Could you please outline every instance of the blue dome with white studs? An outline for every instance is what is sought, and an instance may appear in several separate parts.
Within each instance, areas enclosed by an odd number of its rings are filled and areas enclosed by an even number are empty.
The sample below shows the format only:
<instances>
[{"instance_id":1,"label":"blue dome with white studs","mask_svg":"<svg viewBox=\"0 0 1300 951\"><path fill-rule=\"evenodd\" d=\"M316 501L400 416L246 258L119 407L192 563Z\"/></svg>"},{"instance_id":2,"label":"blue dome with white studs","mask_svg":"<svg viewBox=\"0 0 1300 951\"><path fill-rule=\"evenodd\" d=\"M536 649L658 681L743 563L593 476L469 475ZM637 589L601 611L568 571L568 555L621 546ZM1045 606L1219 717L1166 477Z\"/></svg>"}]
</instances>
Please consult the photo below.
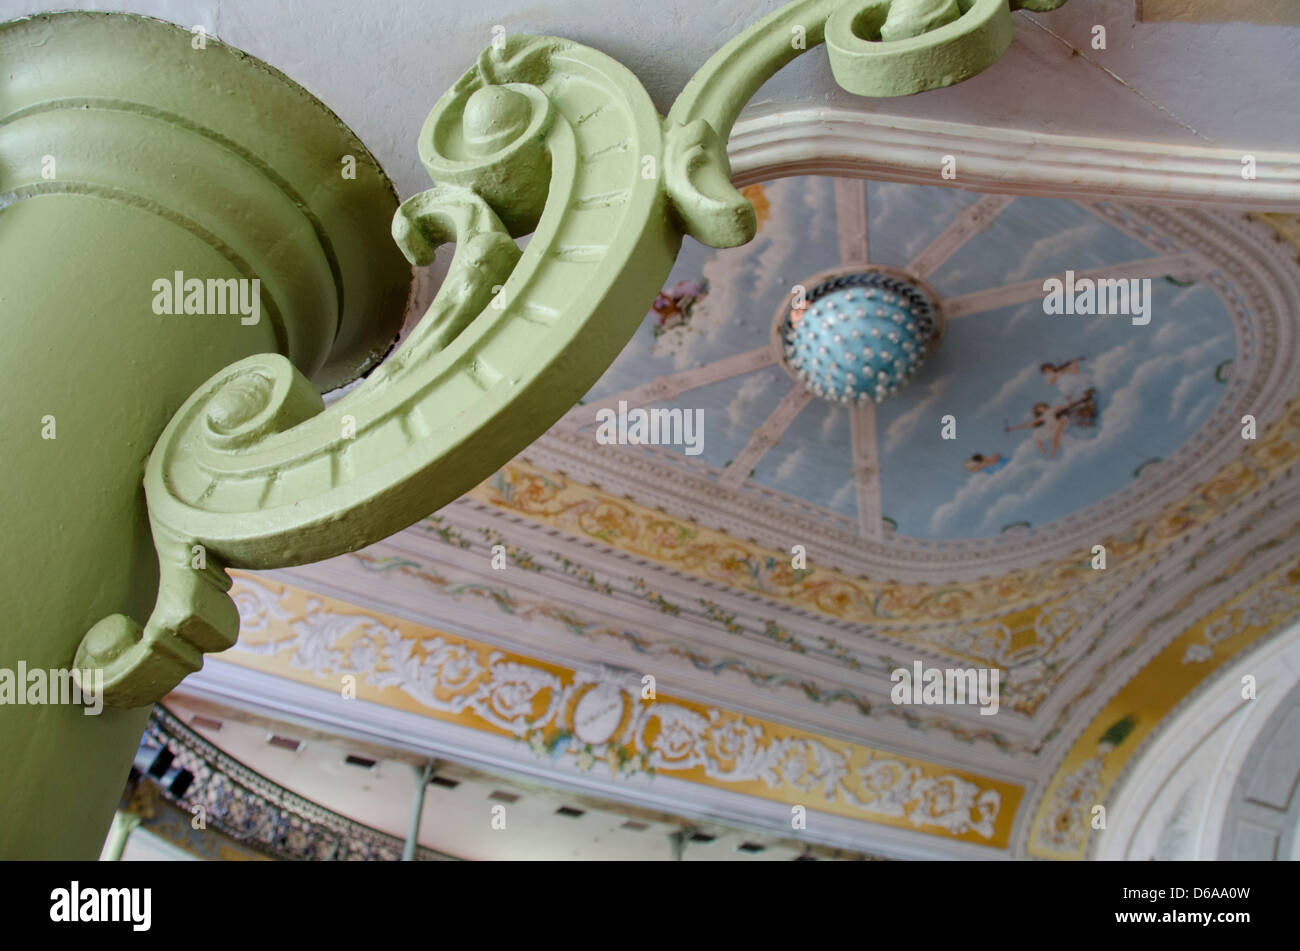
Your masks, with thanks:
<instances>
[{"instance_id":1,"label":"blue dome with white studs","mask_svg":"<svg viewBox=\"0 0 1300 951\"><path fill-rule=\"evenodd\" d=\"M808 289L804 307L793 306L780 329L786 364L813 394L831 401L848 404L883 400L909 380L931 352L940 334L939 316L931 296L919 286L893 274L870 270L837 276Z\"/></svg>"}]
</instances>

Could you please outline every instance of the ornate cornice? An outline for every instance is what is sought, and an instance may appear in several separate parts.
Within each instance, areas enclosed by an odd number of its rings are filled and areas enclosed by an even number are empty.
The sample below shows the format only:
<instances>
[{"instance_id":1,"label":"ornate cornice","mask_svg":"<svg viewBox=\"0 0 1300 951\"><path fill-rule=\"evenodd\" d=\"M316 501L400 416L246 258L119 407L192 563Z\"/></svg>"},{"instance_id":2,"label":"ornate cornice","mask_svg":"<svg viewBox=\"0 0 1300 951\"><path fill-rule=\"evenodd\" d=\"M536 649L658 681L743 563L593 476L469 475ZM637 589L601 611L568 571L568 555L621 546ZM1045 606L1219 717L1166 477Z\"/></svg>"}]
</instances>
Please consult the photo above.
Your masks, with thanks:
<instances>
[{"instance_id":1,"label":"ornate cornice","mask_svg":"<svg viewBox=\"0 0 1300 951\"><path fill-rule=\"evenodd\" d=\"M817 735L785 725L669 695L660 683L649 692L639 672L606 668L575 670L439 631L271 582L242 577L234 588L245 632L239 647L223 656L223 661L325 689L336 699L341 715L351 703L376 703L513 740L540 758L564 757L579 769L607 775L613 784L661 775L751 796L808 810L1000 848L1006 844L1022 788L1005 780L886 750Z\"/></svg>"},{"instance_id":2,"label":"ornate cornice","mask_svg":"<svg viewBox=\"0 0 1300 951\"><path fill-rule=\"evenodd\" d=\"M471 692L478 700L455 699L455 691L428 693L438 681L434 670L424 673L426 651L394 648L415 639L435 652L443 645L474 647L458 669L473 672L478 686L489 682L493 665L524 675L518 666L538 668L552 677L560 670L560 680L541 678L558 690L572 690L568 702L544 695L541 682L510 681L534 699L524 705L562 733L575 724L562 715L595 683L621 684L625 713L633 708L646 666L635 661L602 665L591 658L600 656L584 646L579 652L582 666L574 667L548 650L544 660L408 622L401 618L259 579L247 578L237 582L249 635L245 650L225 655L232 662L304 684L327 688L318 692L325 707L335 703L344 673L355 673L362 680L370 669L387 692L357 694L364 699L521 740L532 732L498 711L478 726L465 720L467 709L484 709L486 693ZM1205 682L1220 665L1289 619L1271 610L1252 615L1252 637L1242 638L1207 627L1217 613L1232 612L1245 595L1223 604L1222 587L1256 579L1250 590L1256 591L1290 570L1292 592L1267 596L1284 604L1300 605L1300 537L1292 527L1266 532L1268 514L1261 512L1241 525L1221 546L1206 545L1189 554L1196 571L1183 565L1178 576L1167 578L1145 609L1106 638L1107 655L1096 669L1093 681L1058 716L1058 725L1084 720L1095 725L1108 718L1117 697L1144 697L1140 720L1150 727L1176 706L1195 684ZM1025 777L1036 792L1029 808L1039 811L1039 796L1066 770L1059 752L1051 752ZM651 665L659 675L659 699L701 712L720 709L713 700L663 696L666 685L680 679ZM891 755L910 760L943 748L928 741L939 728L932 726L924 733L916 733L909 754L894 746ZM1192 671L1175 676L1152 667L1151 658L1166 657L1172 649L1181 651L1178 660ZM509 614L522 610L514 626L531 641L536 638L528 609L513 600L501 606ZM794 729L798 736L817 736L832 748L881 747L872 741L847 743L837 735ZM774 738L790 728L761 715L734 714L747 722L768 723ZM1083 741L1068 732L1051 745L1051 750L1076 750ZM978 761L962 756L961 776L979 775ZM634 741L626 751L613 753L620 763L647 747ZM1028 836L1034 811L1019 814L1016 823ZM385 586L385 601L405 602L399 588ZM711 777L721 789L740 781L720 773ZM883 738L894 734L873 728L864 735ZM346 709L339 708L339 723L350 720ZM498 595L509 598L516 593L513 584L510 593L498 588ZM278 691L260 688L268 701ZM1229 618L1232 632L1241 627L1235 618ZM1138 631L1132 636L1119 637L1119 630ZM1204 660L1199 642L1213 655ZM573 681L565 681L564 670L573 671ZM1187 616L1202 618L1189 627ZM776 798L792 802L787 793ZM1182 594L1170 604L1171 594ZM624 716L621 726L632 723Z\"/></svg>"}]
</instances>

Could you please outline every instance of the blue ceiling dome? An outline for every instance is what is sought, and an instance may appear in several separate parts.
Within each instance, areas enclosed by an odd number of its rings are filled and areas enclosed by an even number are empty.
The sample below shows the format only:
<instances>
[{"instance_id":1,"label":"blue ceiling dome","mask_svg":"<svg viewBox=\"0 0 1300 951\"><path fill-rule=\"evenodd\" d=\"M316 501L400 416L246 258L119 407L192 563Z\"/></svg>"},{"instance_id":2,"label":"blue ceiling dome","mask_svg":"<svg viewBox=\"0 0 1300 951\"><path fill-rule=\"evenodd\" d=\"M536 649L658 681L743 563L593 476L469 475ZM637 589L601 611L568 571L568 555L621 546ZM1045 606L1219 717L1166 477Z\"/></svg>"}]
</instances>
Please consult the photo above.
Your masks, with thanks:
<instances>
[{"instance_id":1,"label":"blue ceiling dome","mask_svg":"<svg viewBox=\"0 0 1300 951\"><path fill-rule=\"evenodd\" d=\"M931 353L943 329L937 304L930 291L892 271L866 269L836 276L809 288L805 308L790 307L779 330L785 364L813 394L838 403L880 402L908 380Z\"/></svg>"}]
</instances>

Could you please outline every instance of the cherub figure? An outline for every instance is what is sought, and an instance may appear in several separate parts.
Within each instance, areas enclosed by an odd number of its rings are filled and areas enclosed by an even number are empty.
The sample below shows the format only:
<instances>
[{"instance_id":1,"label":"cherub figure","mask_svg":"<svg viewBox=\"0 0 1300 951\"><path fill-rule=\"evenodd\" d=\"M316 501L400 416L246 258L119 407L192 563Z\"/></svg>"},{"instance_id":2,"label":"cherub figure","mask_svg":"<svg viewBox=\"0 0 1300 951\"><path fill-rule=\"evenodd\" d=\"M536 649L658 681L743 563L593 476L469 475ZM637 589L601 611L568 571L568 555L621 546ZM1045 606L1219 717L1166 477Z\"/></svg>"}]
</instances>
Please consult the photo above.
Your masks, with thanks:
<instances>
[{"instance_id":1,"label":"cherub figure","mask_svg":"<svg viewBox=\"0 0 1300 951\"><path fill-rule=\"evenodd\" d=\"M1061 439L1071 422L1081 426L1091 426L1096 419L1095 390L1090 388L1079 398L1054 407L1045 401L1033 404L1031 419L1023 423L1005 428L1006 433L1026 428L1034 430L1034 440L1041 453L1049 459L1055 458Z\"/></svg>"},{"instance_id":2,"label":"cherub figure","mask_svg":"<svg viewBox=\"0 0 1300 951\"><path fill-rule=\"evenodd\" d=\"M1010 460L998 453L987 455L975 453L964 462L965 469L972 474L983 471L991 473L998 471L1006 466Z\"/></svg>"},{"instance_id":3,"label":"cherub figure","mask_svg":"<svg viewBox=\"0 0 1300 951\"><path fill-rule=\"evenodd\" d=\"M1082 370L1080 364L1087 357L1079 356L1067 361L1055 363L1045 362L1040 365L1040 371L1046 383L1059 389L1066 400L1078 398L1086 391L1091 388L1095 390L1086 372Z\"/></svg>"},{"instance_id":4,"label":"cherub figure","mask_svg":"<svg viewBox=\"0 0 1300 951\"><path fill-rule=\"evenodd\" d=\"M696 281L684 280L676 283L673 287L662 290L657 296L652 306L654 313L658 315L658 321L655 327L655 337L660 336L664 332L688 322L695 306L708 292L707 280Z\"/></svg>"}]
</instances>

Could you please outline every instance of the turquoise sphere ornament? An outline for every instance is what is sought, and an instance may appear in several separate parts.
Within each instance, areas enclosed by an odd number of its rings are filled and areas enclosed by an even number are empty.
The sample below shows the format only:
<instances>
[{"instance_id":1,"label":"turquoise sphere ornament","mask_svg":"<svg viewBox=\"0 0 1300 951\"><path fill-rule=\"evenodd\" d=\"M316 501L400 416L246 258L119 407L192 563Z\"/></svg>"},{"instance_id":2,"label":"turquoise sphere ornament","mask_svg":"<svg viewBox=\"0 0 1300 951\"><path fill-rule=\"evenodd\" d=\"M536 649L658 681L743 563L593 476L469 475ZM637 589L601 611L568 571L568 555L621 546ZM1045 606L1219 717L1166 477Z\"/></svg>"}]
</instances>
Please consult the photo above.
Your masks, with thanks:
<instances>
[{"instance_id":1,"label":"turquoise sphere ornament","mask_svg":"<svg viewBox=\"0 0 1300 951\"><path fill-rule=\"evenodd\" d=\"M915 374L936 346L942 332L942 320L936 296L920 282L891 270L871 268L838 274L809 286L801 301L794 296L776 330L784 364L816 397L844 404L861 404L868 400L879 402L894 393Z\"/></svg>"}]
</instances>

